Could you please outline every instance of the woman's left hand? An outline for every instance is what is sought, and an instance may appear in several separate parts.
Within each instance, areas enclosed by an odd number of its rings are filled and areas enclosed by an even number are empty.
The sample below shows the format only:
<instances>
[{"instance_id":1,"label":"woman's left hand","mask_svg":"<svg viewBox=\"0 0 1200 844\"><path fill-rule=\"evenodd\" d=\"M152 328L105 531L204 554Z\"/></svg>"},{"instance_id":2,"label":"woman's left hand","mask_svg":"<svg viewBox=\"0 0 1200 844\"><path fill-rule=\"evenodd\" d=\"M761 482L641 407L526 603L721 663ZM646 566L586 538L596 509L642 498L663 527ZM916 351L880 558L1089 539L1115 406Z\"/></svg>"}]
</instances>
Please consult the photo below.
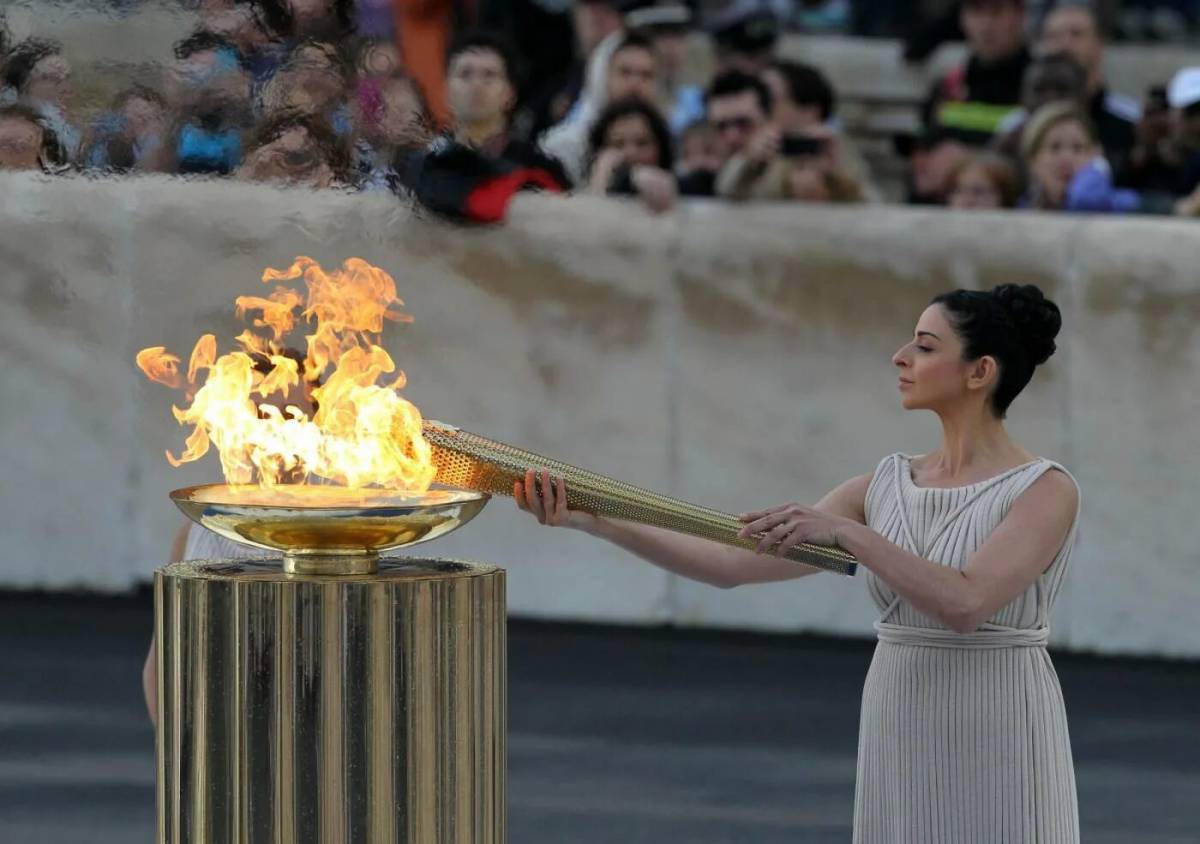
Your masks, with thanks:
<instances>
[{"instance_id":1,"label":"woman's left hand","mask_svg":"<svg viewBox=\"0 0 1200 844\"><path fill-rule=\"evenodd\" d=\"M852 520L797 503L787 503L770 509L739 515L739 519L744 525L738 535L745 539L760 533L762 537L756 548L756 553L772 553L781 556L797 545L805 542L820 545L833 546L838 544L838 531L842 526L853 524Z\"/></svg>"}]
</instances>

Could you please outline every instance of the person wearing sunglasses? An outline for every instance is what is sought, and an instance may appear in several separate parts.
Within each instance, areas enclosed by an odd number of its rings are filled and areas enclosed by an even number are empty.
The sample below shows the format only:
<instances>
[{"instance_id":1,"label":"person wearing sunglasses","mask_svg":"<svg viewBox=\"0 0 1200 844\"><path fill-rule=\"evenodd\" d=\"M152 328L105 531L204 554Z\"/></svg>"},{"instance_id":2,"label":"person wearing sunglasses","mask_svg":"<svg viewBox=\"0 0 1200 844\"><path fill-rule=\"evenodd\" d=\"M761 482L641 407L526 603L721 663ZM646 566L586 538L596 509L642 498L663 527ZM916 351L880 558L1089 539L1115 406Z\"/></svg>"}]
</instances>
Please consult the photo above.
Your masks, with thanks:
<instances>
[{"instance_id":1,"label":"person wearing sunglasses","mask_svg":"<svg viewBox=\"0 0 1200 844\"><path fill-rule=\"evenodd\" d=\"M735 155L746 153L756 138L764 138L769 126L771 107L770 91L758 77L738 70L728 70L716 76L705 95L708 125L715 136L715 153L722 167ZM715 196L718 174L714 171L699 169L690 172L679 180L680 194L690 196Z\"/></svg>"}]
</instances>

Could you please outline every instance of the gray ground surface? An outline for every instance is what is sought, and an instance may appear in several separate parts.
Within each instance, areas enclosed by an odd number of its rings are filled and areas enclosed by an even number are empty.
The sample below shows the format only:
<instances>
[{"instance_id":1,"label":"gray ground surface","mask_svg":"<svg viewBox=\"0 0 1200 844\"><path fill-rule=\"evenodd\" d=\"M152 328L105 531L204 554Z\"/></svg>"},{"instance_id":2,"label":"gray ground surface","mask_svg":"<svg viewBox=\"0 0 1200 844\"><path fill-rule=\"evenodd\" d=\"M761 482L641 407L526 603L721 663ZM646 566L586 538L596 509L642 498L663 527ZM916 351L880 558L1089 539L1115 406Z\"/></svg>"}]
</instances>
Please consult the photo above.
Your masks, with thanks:
<instances>
[{"instance_id":1,"label":"gray ground surface","mask_svg":"<svg viewBox=\"0 0 1200 844\"><path fill-rule=\"evenodd\" d=\"M858 699L871 644L822 639L539 625L514 621L510 629L510 839L514 844L676 842L693 844L849 841ZM153 735L141 709L140 668L151 623L149 597L106 599L0 593L0 842L7 844L127 844L153 840ZM1084 842L1200 842L1200 665L1057 656L1077 760Z\"/></svg>"}]
</instances>

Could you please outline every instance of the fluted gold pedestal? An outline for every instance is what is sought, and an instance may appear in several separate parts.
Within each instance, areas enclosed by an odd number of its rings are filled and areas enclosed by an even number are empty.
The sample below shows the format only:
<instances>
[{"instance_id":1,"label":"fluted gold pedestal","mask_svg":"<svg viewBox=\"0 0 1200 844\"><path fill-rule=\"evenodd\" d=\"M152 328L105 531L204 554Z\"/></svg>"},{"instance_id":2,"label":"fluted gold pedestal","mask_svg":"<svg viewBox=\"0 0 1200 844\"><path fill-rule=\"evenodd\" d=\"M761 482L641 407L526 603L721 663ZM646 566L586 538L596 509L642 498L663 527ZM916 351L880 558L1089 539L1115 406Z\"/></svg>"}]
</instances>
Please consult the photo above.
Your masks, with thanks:
<instances>
[{"instance_id":1,"label":"fluted gold pedestal","mask_svg":"<svg viewBox=\"0 0 1200 844\"><path fill-rule=\"evenodd\" d=\"M284 574L279 561L223 560L169 564L155 572L158 687L157 782L158 842L266 844L365 842L369 844L503 844L505 840L506 688L505 572L492 566L426 559L382 559L375 573L327 577Z\"/></svg>"}]
</instances>

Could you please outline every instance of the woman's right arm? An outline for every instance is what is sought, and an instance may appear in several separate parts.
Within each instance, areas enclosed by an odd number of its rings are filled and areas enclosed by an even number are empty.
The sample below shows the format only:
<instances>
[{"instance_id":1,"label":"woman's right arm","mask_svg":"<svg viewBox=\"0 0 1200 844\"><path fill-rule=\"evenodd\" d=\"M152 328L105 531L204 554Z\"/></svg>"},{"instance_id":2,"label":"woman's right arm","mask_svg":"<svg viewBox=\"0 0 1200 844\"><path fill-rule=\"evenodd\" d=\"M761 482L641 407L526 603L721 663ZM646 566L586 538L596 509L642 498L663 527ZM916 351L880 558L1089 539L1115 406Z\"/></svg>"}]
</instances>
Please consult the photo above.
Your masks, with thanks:
<instances>
[{"instance_id":1,"label":"woman's right arm","mask_svg":"<svg viewBox=\"0 0 1200 844\"><path fill-rule=\"evenodd\" d=\"M720 588L793 579L822 571L818 568L794 562L778 556L740 548L647 525L600 517L567 508L565 482L560 478L552 478L545 469L538 473L530 470L523 481L514 484L514 494L519 508L533 514L541 524L573 528L605 540L667 571ZM863 503L870 475L863 475L846 482L825 496L815 507L862 522Z\"/></svg>"}]
</instances>

